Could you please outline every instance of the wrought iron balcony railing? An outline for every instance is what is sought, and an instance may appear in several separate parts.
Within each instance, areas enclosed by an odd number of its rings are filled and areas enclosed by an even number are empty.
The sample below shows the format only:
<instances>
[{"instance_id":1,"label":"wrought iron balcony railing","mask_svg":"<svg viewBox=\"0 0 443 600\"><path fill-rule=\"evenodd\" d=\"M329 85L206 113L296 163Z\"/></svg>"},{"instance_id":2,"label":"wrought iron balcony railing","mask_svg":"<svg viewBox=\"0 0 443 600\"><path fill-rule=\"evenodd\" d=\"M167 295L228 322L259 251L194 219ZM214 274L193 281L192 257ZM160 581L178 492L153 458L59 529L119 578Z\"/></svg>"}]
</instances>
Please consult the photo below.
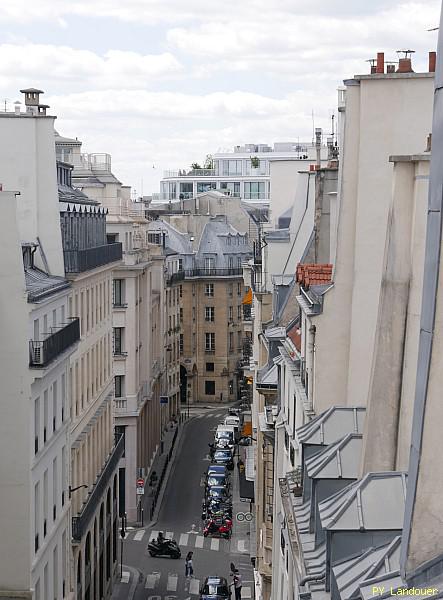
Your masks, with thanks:
<instances>
[{"instance_id":1,"label":"wrought iron balcony railing","mask_svg":"<svg viewBox=\"0 0 443 600\"><path fill-rule=\"evenodd\" d=\"M185 270L185 278L200 277L218 277L220 276L227 277L231 276L232 277L242 276L243 272L243 268L195 268L197 269Z\"/></svg>"},{"instance_id":2,"label":"wrought iron balcony railing","mask_svg":"<svg viewBox=\"0 0 443 600\"><path fill-rule=\"evenodd\" d=\"M72 518L72 538L77 541L80 541L85 533L92 518L103 499L104 493L111 480L125 449L125 445L124 434L115 434L115 439L116 443L93 487L86 500L79 514Z\"/></svg>"},{"instance_id":3,"label":"wrought iron balcony railing","mask_svg":"<svg viewBox=\"0 0 443 600\"><path fill-rule=\"evenodd\" d=\"M184 280L185 276L185 272L184 270L180 270L175 273L169 274L167 278L167 284L170 285L178 282Z\"/></svg>"},{"instance_id":4,"label":"wrought iron balcony railing","mask_svg":"<svg viewBox=\"0 0 443 600\"><path fill-rule=\"evenodd\" d=\"M31 367L45 367L53 360L80 339L80 322L78 317L71 319L69 323L65 324L59 328L51 328L52 332L47 338L42 341L36 340L30 340L29 345L29 363Z\"/></svg>"},{"instance_id":5,"label":"wrought iron balcony railing","mask_svg":"<svg viewBox=\"0 0 443 600\"><path fill-rule=\"evenodd\" d=\"M100 246L79 250L64 250L65 273L81 273L122 259L122 243L112 243Z\"/></svg>"}]
</instances>

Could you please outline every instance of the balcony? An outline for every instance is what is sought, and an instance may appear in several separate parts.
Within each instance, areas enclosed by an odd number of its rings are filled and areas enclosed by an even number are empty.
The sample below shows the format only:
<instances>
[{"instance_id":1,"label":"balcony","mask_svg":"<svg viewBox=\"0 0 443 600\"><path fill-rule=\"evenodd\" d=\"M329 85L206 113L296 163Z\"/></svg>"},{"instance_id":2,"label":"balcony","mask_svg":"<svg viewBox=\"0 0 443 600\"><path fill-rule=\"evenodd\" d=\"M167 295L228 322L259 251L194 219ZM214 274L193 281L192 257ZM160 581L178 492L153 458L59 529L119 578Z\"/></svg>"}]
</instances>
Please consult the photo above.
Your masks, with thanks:
<instances>
[{"instance_id":1,"label":"balcony","mask_svg":"<svg viewBox=\"0 0 443 600\"><path fill-rule=\"evenodd\" d=\"M178 282L183 281L185 277L185 271L183 270L179 270L178 272L174 273L168 275L167 280L167 285L171 285Z\"/></svg>"},{"instance_id":2,"label":"balcony","mask_svg":"<svg viewBox=\"0 0 443 600\"><path fill-rule=\"evenodd\" d=\"M76 541L80 541L85 533L91 520L103 499L104 493L111 480L113 475L124 452L125 447L124 434L115 434L116 443L106 463L87 498L80 513L76 516L72 518L72 538Z\"/></svg>"},{"instance_id":3,"label":"balcony","mask_svg":"<svg viewBox=\"0 0 443 600\"><path fill-rule=\"evenodd\" d=\"M185 270L185 278L202 277L237 277L243 275L243 268L223 268L219 269L215 268L195 268L197 269Z\"/></svg>"},{"instance_id":4,"label":"balcony","mask_svg":"<svg viewBox=\"0 0 443 600\"><path fill-rule=\"evenodd\" d=\"M113 243L81 250L64 250L65 273L81 273L122 259L122 243Z\"/></svg>"},{"instance_id":5,"label":"balcony","mask_svg":"<svg viewBox=\"0 0 443 600\"><path fill-rule=\"evenodd\" d=\"M201 168L203 169L177 170L168 170L164 171L163 177L165 178L192 177L213 177L217 175L215 169L207 169Z\"/></svg>"},{"instance_id":6,"label":"balcony","mask_svg":"<svg viewBox=\"0 0 443 600\"><path fill-rule=\"evenodd\" d=\"M52 361L69 348L69 347L80 339L80 322L78 317L69 320L71 321L59 328L50 328L54 330L44 341L30 340L29 345L29 349L30 353L29 362L30 367L34 367L41 368L45 367Z\"/></svg>"}]
</instances>

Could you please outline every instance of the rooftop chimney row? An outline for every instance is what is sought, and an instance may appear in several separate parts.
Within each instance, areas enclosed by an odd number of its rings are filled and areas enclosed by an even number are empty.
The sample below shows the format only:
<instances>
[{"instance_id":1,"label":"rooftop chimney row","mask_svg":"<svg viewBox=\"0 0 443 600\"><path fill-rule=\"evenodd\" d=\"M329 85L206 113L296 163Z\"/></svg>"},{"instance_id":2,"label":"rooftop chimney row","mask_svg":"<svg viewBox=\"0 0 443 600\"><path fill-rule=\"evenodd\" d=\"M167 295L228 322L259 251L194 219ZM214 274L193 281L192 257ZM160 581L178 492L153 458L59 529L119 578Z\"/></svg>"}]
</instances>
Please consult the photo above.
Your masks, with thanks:
<instances>
[{"instance_id":1,"label":"rooftop chimney row","mask_svg":"<svg viewBox=\"0 0 443 600\"><path fill-rule=\"evenodd\" d=\"M370 69L371 74L385 74L385 63L386 65L386 73L388 74L397 72L398 73L413 73L412 62L412 58L413 50L398 50L398 54L404 56L399 56L398 62L390 61L385 61L384 52L378 52L376 59L369 59ZM428 71L431 73L435 72L436 66L436 52L432 51L429 55Z\"/></svg>"}]
</instances>

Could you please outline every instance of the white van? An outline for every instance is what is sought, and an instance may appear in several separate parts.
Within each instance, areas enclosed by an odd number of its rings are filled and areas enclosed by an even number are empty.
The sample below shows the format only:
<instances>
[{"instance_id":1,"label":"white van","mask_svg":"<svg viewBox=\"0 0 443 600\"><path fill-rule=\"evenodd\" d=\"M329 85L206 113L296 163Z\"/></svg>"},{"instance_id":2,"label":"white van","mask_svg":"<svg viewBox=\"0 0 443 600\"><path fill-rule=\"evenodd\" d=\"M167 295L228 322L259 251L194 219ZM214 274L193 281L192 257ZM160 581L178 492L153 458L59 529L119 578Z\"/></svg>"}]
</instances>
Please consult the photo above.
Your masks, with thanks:
<instances>
[{"instance_id":1,"label":"white van","mask_svg":"<svg viewBox=\"0 0 443 600\"><path fill-rule=\"evenodd\" d=\"M228 446L233 449L235 442L235 428L232 426L222 425L218 425L215 435L215 439L216 443L221 440L224 439L228 441Z\"/></svg>"},{"instance_id":2,"label":"white van","mask_svg":"<svg viewBox=\"0 0 443 600\"><path fill-rule=\"evenodd\" d=\"M236 433L238 433L240 425L240 418L237 416L235 416L230 415L225 418L224 425L227 426L233 426L235 430Z\"/></svg>"}]
</instances>

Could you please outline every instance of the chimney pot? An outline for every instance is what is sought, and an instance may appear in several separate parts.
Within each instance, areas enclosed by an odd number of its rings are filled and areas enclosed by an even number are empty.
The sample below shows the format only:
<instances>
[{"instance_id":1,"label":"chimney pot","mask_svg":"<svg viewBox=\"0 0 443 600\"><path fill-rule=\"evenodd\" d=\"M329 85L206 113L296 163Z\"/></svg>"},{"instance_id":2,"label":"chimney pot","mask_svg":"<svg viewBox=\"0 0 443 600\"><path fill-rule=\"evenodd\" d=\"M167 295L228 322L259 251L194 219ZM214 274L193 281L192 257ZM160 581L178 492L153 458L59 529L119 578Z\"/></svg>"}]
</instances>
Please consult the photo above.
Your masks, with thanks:
<instances>
[{"instance_id":1,"label":"chimney pot","mask_svg":"<svg viewBox=\"0 0 443 600\"><path fill-rule=\"evenodd\" d=\"M413 72L412 65L411 56L416 51L412 50L398 50L397 52L399 56L399 62L398 66L397 73L408 73ZM400 57L401 54L404 54L404 56Z\"/></svg>"},{"instance_id":2,"label":"chimney pot","mask_svg":"<svg viewBox=\"0 0 443 600\"><path fill-rule=\"evenodd\" d=\"M382 52L378 52L377 55L376 69L376 73L384 73L384 53Z\"/></svg>"},{"instance_id":3,"label":"chimney pot","mask_svg":"<svg viewBox=\"0 0 443 600\"><path fill-rule=\"evenodd\" d=\"M431 51L430 53L429 51L429 72L435 72L436 68L436 53L435 51Z\"/></svg>"}]
</instances>

